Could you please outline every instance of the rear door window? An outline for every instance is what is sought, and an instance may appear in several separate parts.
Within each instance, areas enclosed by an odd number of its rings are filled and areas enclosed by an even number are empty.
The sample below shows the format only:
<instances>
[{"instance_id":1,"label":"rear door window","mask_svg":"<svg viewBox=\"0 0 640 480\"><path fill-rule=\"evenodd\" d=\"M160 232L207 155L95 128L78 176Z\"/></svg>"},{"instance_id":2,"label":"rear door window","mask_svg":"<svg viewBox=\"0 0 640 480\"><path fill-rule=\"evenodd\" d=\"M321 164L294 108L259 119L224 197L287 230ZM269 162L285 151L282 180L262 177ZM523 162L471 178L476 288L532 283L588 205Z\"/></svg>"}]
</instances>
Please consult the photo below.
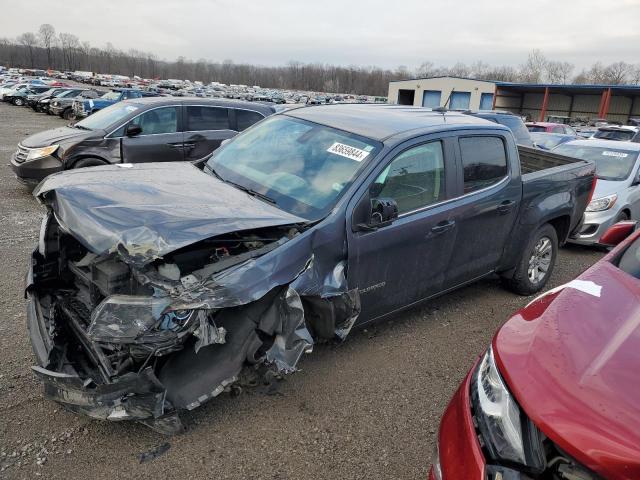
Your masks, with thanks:
<instances>
[{"instance_id":1,"label":"rear door window","mask_svg":"<svg viewBox=\"0 0 640 480\"><path fill-rule=\"evenodd\" d=\"M186 109L186 126L185 131L193 132L194 131L217 130L230 130L229 121L228 109L219 107L187 106Z\"/></svg>"},{"instance_id":2,"label":"rear door window","mask_svg":"<svg viewBox=\"0 0 640 480\"><path fill-rule=\"evenodd\" d=\"M243 131L264 118L264 116L257 112L245 110L236 110L237 127L238 131Z\"/></svg>"},{"instance_id":3,"label":"rear door window","mask_svg":"<svg viewBox=\"0 0 640 480\"><path fill-rule=\"evenodd\" d=\"M464 175L464 194L480 190L495 184L499 182L506 177L508 172L505 146L503 141L500 137L482 136L475 136L471 137L463 137L459 139L460 150Z\"/></svg>"}]
</instances>

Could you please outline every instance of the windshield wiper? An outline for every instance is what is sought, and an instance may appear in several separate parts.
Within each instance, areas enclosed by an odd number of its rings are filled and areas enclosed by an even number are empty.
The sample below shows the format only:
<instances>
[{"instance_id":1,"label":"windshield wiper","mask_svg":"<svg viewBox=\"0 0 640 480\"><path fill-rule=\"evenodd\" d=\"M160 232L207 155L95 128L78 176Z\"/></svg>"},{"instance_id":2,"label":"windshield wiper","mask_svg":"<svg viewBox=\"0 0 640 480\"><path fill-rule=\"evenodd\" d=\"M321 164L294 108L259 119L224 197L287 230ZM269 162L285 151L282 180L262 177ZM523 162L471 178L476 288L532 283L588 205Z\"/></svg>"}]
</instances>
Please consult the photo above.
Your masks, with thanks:
<instances>
[{"instance_id":1,"label":"windshield wiper","mask_svg":"<svg viewBox=\"0 0 640 480\"><path fill-rule=\"evenodd\" d=\"M226 182L247 193L252 196L257 197L275 205L277 202L272 198L266 195L256 191L252 189L228 180Z\"/></svg>"},{"instance_id":2,"label":"windshield wiper","mask_svg":"<svg viewBox=\"0 0 640 480\"><path fill-rule=\"evenodd\" d=\"M73 124L73 128L75 128L85 130L90 130L88 131L93 130L87 127L76 124Z\"/></svg>"},{"instance_id":3,"label":"windshield wiper","mask_svg":"<svg viewBox=\"0 0 640 480\"><path fill-rule=\"evenodd\" d=\"M205 170L210 172L216 177L220 180L226 183L230 184L239 189L252 196L257 197L266 201L272 204L277 205L276 200L266 195L256 191L248 187L239 184L229 180L222 178L213 168L206 164L205 166Z\"/></svg>"}]
</instances>

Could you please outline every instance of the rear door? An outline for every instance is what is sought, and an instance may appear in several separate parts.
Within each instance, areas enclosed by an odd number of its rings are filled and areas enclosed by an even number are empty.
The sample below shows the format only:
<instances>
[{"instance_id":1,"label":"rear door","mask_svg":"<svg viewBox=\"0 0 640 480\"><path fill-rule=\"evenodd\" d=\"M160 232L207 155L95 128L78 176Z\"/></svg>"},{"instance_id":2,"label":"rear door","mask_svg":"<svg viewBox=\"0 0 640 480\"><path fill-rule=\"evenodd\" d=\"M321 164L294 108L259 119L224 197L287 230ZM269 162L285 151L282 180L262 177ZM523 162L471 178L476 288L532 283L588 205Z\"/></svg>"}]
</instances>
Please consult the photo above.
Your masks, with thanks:
<instances>
[{"instance_id":1,"label":"rear door","mask_svg":"<svg viewBox=\"0 0 640 480\"><path fill-rule=\"evenodd\" d=\"M456 147L457 166L459 172L457 190L460 196L455 213L457 224L453 253L444 285L447 290L492 272L499 263L508 237L516 220L522 194L519 164L516 147L510 137L499 133L493 134L479 132L466 134L457 138Z\"/></svg>"},{"instance_id":2,"label":"rear door","mask_svg":"<svg viewBox=\"0 0 640 480\"><path fill-rule=\"evenodd\" d=\"M355 205L365 199L367 189L371 198L392 198L397 202L400 217L389 225L373 231L357 231L352 224L349 228L349 283L360 290L362 307L359 323L365 322L416 302L440 291L451 255L456 225L446 201L455 182L455 168L452 138L436 138L422 137L395 148L371 175L356 197Z\"/></svg>"},{"instance_id":3,"label":"rear door","mask_svg":"<svg viewBox=\"0 0 640 480\"><path fill-rule=\"evenodd\" d=\"M185 120L184 137L184 144L185 160L193 162L197 162L205 157L218 148L223 140L231 138L238 133L231 128L230 109L224 107L197 105L187 105L183 107Z\"/></svg>"},{"instance_id":4,"label":"rear door","mask_svg":"<svg viewBox=\"0 0 640 480\"><path fill-rule=\"evenodd\" d=\"M177 106L168 106L150 109L131 120L122 130L122 154L123 162L130 163L176 161L183 161L183 134L180 127L181 108ZM139 125L143 131L138 135L131 137L125 135L126 130L129 125Z\"/></svg>"}]
</instances>

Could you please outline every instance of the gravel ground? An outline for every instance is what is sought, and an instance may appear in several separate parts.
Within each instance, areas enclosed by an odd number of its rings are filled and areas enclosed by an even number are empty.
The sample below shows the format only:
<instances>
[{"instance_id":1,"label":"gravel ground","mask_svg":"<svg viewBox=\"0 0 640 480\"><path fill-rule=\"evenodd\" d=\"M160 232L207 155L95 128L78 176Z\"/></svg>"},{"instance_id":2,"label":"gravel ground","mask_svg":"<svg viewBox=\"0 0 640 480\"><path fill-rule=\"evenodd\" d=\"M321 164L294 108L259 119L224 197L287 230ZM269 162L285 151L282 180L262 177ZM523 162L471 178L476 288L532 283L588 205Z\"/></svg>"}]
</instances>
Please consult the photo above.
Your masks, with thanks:
<instances>
[{"instance_id":1,"label":"gravel ground","mask_svg":"<svg viewBox=\"0 0 640 480\"><path fill-rule=\"evenodd\" d=\"M370 479L422 479L426 478L440 417L449 399L475 358L484 351L496 329L516 310L531 300L503 291L496 279L486 280L404 313L375 327L353 333L343 345L320 345L300 363L301 370L280 383L277 392L246 391L236 398L225 394L183 417L187 432L168 439L138 424L97 422L67 412L42 397L41 386L30 371L33 360L26 327L22 291L28 256L37 238L42 208L14 178L9 167L4 163L0 168L0 256L4 273L0 278L0 306L4 314L0 326L0 478L137 478L302 479L311 478ZM0 103L0 154L6 161L22 138L38 131L65 124L61 119ZM571 246L562 250L549 288L570 280L603 255L599 252Z\"/></svg>"}]
</instances>

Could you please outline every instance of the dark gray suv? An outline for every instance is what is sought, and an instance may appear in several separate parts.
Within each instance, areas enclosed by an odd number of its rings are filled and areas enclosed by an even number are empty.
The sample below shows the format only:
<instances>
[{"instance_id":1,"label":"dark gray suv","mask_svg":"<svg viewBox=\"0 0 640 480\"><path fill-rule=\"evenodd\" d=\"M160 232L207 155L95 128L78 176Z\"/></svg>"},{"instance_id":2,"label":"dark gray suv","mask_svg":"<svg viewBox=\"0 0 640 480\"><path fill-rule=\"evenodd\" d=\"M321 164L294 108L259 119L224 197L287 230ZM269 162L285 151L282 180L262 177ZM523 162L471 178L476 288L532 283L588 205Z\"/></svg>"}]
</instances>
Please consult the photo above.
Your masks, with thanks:
<instances>
[{"instance_id":1,"label":"dark gray suv","mask_svg":"<svg viewBox=\"0 0 640 480\"><path fill-rule=\"evenodd\" d=\"M33 186L50 174L63 170L107 164L176 161L188 161L198 165L225 140L230 138L276 111L276 107L255 103L217 99L152 97L123 101L106 108L75 124L38 133L24 139L11 159L11 166L18 180L25 184Z\"/></svg>"}]
</instances>

